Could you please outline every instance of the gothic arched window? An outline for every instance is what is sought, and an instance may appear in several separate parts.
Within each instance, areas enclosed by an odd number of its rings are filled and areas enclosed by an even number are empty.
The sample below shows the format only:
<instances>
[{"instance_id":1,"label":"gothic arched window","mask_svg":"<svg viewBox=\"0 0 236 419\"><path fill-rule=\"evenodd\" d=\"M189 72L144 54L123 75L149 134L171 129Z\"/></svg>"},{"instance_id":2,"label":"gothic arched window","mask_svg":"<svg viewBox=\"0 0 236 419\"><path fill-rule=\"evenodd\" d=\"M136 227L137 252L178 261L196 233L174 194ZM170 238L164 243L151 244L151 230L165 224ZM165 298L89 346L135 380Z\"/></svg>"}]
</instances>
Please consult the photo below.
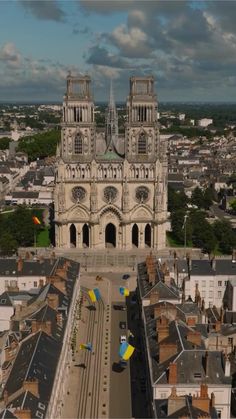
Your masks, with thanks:
<instances>
[{"instance_id":1,"label":"gothic arched window","mask_svg":"<svg viewBox=\"0 0 236 419\"><path fill-rule=\"evenodd\" d=\"M145 134L146 133L142 133L139 135L138 142L138 154L147 154L147 138Z\"/></svg>"},{"instance_id":2,"label":"gothic arched window","mask_svg":"<svg viewBox=\"0 0 236 419\"><path fill-rule=\"evenodd\" d=\"M77 134L74 140L74 154L82 154L83 152L82 136L79 132L79 134Z\"/></svg>"}]
</instances>

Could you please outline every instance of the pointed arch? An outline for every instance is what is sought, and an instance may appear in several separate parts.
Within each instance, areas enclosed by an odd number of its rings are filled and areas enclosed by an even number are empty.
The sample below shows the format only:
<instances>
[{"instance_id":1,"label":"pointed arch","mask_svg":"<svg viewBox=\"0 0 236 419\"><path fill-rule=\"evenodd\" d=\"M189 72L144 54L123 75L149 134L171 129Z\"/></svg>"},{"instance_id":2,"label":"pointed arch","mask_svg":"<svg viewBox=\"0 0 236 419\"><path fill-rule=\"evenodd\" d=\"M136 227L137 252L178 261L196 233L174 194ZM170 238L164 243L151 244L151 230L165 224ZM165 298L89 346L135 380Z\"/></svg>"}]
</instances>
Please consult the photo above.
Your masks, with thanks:
<instances>
[{"instance_id":1,"label":"pointed arch","mask_svg":"<svg viewBox=\"0 0 236 419\"><path fill-rule=\"evenodd\" d=\"M105 232L105 246L108 247L112 247L110 246L116 247L116 228L114 224L113 223L109 223L106 225Z\"/></svg>"},{"instance_id":2,"label":"pointed arch","mask_svg":"<svg viewBox=\"0 0 236 419\"><path fill-rule=\"evenodd\" d=\"M136 223L135 223L132 228L132 244L138 248L139 246L139 229Z\"/></svg>"},{"instance_id":3,"label":"pointed arch","mask_svg":"<svg viewBox=\"0 0 236 419\"><path fill-rule=\"evenodd\" d=\"M145 242L145 246L147 247L151 247L151 228L150 224L146 224L145 231L145 238L144 236Z\"/></svg>"},{"instance_id":4,"label":"pointed arch","mask_svg":"<svg viewBox=\"0 0 236 419\"><path fill-rule=\"evenodd\" d=\"M74 224L71 224L70 229L69 227L70 239L70 247L76 247L76 237L77 233L76 228Z\"/></svg>"},{"instance_id":5,"label":"pointed arch","mask_svg":"<svg viewBox=\"0 0 236 419\"><path fill-rule=\"evenodd\" d=\"M90 246L89 233L89 228L87 224L84 224L82 230L82 239L83 247L88 247Z\"/></svg>"}]
</instances>

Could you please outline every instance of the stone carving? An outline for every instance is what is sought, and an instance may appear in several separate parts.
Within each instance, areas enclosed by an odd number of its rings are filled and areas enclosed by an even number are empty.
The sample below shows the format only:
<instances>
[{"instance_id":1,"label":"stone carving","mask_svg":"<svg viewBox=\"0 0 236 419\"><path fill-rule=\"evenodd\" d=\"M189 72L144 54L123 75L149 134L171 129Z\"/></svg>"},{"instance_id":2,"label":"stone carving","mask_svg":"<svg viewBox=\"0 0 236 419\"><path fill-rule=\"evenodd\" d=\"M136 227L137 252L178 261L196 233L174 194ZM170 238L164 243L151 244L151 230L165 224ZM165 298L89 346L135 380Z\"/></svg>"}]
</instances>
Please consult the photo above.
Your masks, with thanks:
<instances>
[{"instance_id":1,"label":"stone carving","mask_svg":"<svg viewBox=\"0 0 236 419\"><path fill-rule=\"evenodd\" d=\"M112 186L107 186L104 190L104 200L108 203L110 204L114 202L117 198L118 192L116 188Z\"/></svg>"},{"instance_id":2,"label":"stone carving","mask_svg":"<svg viewBox=\"0 0 236 419\"><path fill-rule=\"evenodd\" d=\"M74 187L72 190L72 200L75 202L81 202L85 199L86 195L86 190L82 187Z\"/></svg>"},{"instance_id":3,"label":"stone carving","mask_svg":"<svg viewBox=\"0 0 236 419\"><path fill-rule=\"evenodd\" d=\"M137 202L142 203L144 203L148 201L149 197L149 190L148 188L144 186L141 186L136 189L135 195Z\"/></svg>"}]
</instances>

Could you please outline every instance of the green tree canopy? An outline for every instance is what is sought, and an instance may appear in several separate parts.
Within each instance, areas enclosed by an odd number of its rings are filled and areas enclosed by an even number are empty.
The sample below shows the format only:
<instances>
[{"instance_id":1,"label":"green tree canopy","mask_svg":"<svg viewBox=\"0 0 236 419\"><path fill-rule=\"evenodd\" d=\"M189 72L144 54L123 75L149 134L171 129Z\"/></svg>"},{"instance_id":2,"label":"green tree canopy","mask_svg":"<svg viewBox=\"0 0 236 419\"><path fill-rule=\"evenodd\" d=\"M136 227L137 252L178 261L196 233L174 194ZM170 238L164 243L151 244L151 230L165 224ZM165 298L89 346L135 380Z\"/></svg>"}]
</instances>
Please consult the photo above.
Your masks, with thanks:
<instances>
[{"instance_id":1,"label":"green tree canopy","mask_svg":"<svg viewBox=\"0 0 236 419\"><path fill-rule=\"evenodd\" d=\"M0 150L5 150L9 148L9 144L11 140L10 138L6 137L2 137L0 140Z\"/></svg>"},{"instance_id":2,"label":"green tree canopy","mask_svg":"<svg viewBox=\"0 0 236 419\"><path fill-rule=\"evenodd\" d=\"M58 143L60 139L60 130L53 130L51 131L40 134L36 134L31 137L24 137L19 140L18 151L21 151L27 153L30 161L36 160L37 158L42 159L46 157L56 155L56 148Z\"/></svg>"},{"instance_id":3,"label":"green tree canopy","mask_svg":"<svg viewBox=\"0 0 236 419\"><path fill-rule=\"evenodd\" d=\"M231 254L236 245L236 234L233 230L230 222L226 220L216 220L213 225L214 232L216 237L218 241L218 246L220 251L225 254Z\"/></svg>"}]
</instances>

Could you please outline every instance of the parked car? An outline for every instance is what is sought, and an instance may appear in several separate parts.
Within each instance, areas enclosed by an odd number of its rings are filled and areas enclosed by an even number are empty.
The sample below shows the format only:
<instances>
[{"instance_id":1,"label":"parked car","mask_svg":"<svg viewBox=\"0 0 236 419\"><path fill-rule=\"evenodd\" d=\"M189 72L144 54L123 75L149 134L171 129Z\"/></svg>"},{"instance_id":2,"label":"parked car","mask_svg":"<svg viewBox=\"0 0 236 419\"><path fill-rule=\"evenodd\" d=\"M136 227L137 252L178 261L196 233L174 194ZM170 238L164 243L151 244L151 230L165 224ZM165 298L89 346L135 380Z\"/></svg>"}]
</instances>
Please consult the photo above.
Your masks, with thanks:
<instances>
[{"instance_id":1,"label":"parked car","mask_svg":"<svg viewBox=\"0 0 236 419\"><path fill-rule=\"evenodd\" d=\"M120 321L119 325L120 329L126 329L126 322L122 321Z\"/></svg>"},{"instance_id":2,"label":"parked car","mask_svg":"<svg viewBox=\"0 0 236 419\"><path fill-rule=\"evenodd\" d=\"M125 335L121 335L120 338L120 343L125 343L127 341L127 337Z\"/></svg>"},{"instance_id":3,"label":"parked car","mask_svg":"<svg viewBox=\"0 0 236 419\"><path fill-rule=\"evenodd\" d=\"M127 310L126 306L120 305L113 305L113 308L116 310L126 311Z\"/></svg>"}]
</instances>

